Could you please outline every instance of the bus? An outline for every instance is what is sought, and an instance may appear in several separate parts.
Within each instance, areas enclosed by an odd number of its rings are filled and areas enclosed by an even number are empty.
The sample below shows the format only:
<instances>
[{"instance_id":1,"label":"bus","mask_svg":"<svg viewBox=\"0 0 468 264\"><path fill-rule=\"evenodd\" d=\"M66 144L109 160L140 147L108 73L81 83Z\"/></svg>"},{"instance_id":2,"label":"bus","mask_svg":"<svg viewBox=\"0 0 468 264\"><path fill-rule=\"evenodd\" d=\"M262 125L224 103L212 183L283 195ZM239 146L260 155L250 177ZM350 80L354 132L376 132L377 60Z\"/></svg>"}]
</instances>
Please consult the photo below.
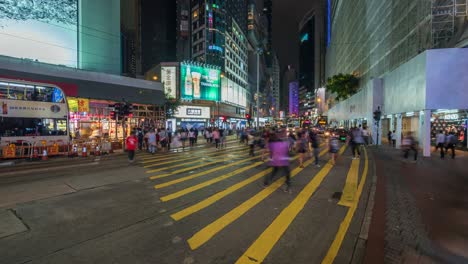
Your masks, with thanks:
<instances>
[{"instance_id":1,"label":"bus","mask_svg":"<svg viewBox=\"0 0 468 264\"><path fill-rule=\"evenodd\" d=\"M0 78L0 146L2 149L7 146L22 146L26 144L30 146L41 146L52 145L59 142L63 145L68 145L69 141L69 118L67 101L64 92L56 85Z\"/></svg>"}]
</instances>

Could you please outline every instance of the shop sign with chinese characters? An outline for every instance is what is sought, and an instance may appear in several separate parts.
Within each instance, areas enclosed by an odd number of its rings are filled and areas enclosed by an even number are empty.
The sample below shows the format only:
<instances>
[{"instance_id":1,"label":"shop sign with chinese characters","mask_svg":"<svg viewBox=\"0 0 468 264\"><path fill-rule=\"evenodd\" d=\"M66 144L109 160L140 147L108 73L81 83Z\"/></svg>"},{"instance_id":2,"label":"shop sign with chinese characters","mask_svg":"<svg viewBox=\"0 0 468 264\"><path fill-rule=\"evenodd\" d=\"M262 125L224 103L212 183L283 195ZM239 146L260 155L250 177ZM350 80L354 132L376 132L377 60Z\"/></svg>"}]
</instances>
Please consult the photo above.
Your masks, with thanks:
<instances>
[{"instance_id":1,"label":"shop sign with chinese characters","mask_svg":"<svg viewBox=\"0 0 468 264\"><path fill-rule=\"evenodd\" d=\"M176 67L170 66L172 67L161 67L161 76L162 82L164 86L164 90L165 94L172 98L176 98L176 93L177 89L176 84L177 86L176 79L176 75L177 75L176 71Z\"/></svg>"},{"instance_id":2,"label":"shop sign with chinese characters","mask_svg":"<svg viewBox=\"0 0 468 264\"><path fill-rule=\"evenodd\" d=\"M175 115L175 117L180 118L200 118L209 119L210 117L210 108L208 107L194 106L179 106L179 107Z\"/></svg>"}]
</instances>

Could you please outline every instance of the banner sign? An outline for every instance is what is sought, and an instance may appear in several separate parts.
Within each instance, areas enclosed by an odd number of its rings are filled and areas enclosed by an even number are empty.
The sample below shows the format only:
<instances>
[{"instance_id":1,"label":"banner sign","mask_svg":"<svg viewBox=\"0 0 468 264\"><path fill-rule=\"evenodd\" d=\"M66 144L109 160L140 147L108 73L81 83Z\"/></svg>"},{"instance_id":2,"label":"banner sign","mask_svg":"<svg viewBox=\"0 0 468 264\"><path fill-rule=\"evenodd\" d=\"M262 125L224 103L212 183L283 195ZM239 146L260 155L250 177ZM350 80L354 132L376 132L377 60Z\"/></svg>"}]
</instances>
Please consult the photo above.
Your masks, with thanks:
<instances>
[{"instance_id":1,"label":"banner sign","mask_svg":"<svg viewBox=\"0 0 468 264\"><path fill-rule=\"evenodd\" d=\"M66 103L54 103L34 101L12 100L0 100L0 116L5 117L18 117L41 118L63 118L67 116L67 110Z\"/></svg>"},{"instance_id":2,"label":"banner sign","mask_svg":"<svg viewBox=\"0 0 468 264\"><path fill-rule=\"evenodd\" d=\"M175 115L174 116L178 118L202 118L209 119L210 117L210 107L186 106L179 106L177 111Z\"/></svg>"},{"instance_id":3,"label":"banner sign","mask_svg":"<svg viewBox=\"0 0 468 264\"><path fill-rule=\"evenodd\" d=\"M164 87L164 92L171 98L176 98L176 84L177 86L176 79L176 67L168 67L164 66L166 67L161 67L161 82L163 83Z\"/></svg>"}]
</instances>

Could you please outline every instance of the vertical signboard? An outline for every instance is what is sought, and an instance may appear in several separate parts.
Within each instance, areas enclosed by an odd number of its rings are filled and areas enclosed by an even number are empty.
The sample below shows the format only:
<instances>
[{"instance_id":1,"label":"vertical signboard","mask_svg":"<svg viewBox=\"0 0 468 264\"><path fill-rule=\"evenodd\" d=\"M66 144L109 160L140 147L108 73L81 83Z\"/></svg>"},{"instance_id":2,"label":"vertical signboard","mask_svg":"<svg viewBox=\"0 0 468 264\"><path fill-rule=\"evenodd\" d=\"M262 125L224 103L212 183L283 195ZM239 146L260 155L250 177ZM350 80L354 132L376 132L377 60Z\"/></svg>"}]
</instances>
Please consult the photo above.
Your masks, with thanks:
<instances>
[{"instance_id":1,"label":"vertical signboard","mask_svg":"<svg viewBox=\"0 0 468 264\"><path fill-rule=\"evenodd\" d=\"M181 79L180 80L180 88L181 86L180 94L182 99L186 99L190 100L195 99L201 100L218 101L220 100L220 87L221 83L220 79L220 70L218 69L209 68L196 65L190 64L181 63L180 72Z\"/></svg>"},{"instance_id":2,"label":"vertical signboard","mask_svg":"<svg viewBox=\"0 0 468 264\"><path fill-rule=\"evenodd\" d=\"M164 91L166 95L171 98L176 98L176 67L172 66L171 67L163 66L165 67L161 67L161 76L162 82L164 86Z\"/></svg>"}]
</instances>

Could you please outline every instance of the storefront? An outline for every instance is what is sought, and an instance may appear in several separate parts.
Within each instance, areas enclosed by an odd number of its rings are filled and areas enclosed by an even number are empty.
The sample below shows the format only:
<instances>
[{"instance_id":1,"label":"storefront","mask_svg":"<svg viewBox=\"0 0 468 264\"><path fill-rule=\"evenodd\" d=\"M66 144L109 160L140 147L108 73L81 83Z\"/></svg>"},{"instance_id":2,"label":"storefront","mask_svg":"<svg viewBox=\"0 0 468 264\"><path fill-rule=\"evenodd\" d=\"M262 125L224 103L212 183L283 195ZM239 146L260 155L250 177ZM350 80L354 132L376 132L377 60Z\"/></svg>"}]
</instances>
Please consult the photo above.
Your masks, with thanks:
<instances>
[{"instance_id":1,"label":"storefront","mask_svg":"<svg viewBox=\"0 0 468 264\"><path fill-rule=\"evenodd\" d=\"M435 135L441 131L444 133L454 133L458 140L461 145L467 146L466 139L468 116L468 110L443 110L437 110L432 113L431 122L431 137L434 141Z\"/></svg>"},{"instance_id":2,"label":"storefront","mask_svg":"<svg viewBox=\"0 0 468 264\"><path fill-rule=\"evenodd\" d=\"M209 126L210 118L211 118L210 111L210 107L201 106L185 105L181 105L178 109L173 119L169 119L166 123L167 123L167 128L173 131L181 128L188 129L195 128L199 130Z\"/></svg>"}]
</instances>

